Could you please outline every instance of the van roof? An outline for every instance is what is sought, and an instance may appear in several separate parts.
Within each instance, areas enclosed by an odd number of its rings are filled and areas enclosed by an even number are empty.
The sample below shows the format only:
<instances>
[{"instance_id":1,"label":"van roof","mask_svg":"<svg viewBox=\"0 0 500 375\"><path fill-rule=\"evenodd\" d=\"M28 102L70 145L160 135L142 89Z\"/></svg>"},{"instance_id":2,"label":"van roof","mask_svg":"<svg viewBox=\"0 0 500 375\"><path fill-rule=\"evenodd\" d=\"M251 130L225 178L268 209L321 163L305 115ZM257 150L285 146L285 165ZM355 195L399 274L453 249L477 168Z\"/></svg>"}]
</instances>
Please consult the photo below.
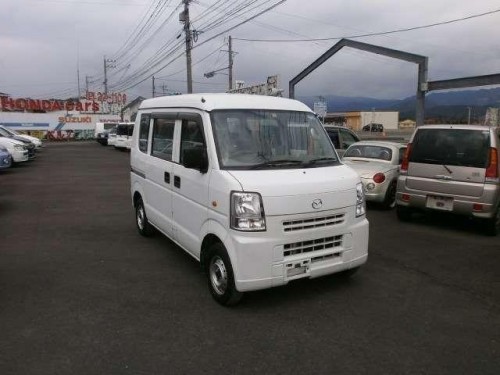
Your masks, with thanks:
<instances>
[{"instance_id":1,"label":"van roof","mask_svg":"<svg viewBox=\"0 0 500 375\"><path fill-rule=\"evenodd\" d=\"M280 110L303 111L312 112L310 108L300 101L286 98L258 95L230 93L202 93L194 94L176 95L160 97L144 100L141 104L140 109L169 108L193 108L206 111L210 111L220 109L269 109Z\"/></svg>"}]
</instances>

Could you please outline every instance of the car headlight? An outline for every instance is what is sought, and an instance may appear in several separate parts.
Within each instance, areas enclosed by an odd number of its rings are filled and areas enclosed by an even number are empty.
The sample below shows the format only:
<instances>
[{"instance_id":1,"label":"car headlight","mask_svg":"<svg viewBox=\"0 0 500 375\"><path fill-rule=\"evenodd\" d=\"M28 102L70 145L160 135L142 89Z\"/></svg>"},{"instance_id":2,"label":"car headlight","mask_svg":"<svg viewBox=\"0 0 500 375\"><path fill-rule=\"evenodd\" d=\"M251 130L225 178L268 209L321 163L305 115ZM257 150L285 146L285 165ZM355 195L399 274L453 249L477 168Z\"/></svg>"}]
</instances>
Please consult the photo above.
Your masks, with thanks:
<instances>
[{"instance_id":1,"label":"car headlight","mask_svg":"<svg viewBox=\"0 0 500 375\"><path fill-rule=\"evenodd\" d=\"M366 207L364 189L362 183L358 183L356 186L357 199L356 202L356 215L354 216L358 217L366 214Z\"/></svg>"},{"instance_id":2,"label":"car headlight","mask_svg":"<svg viewBox=\"0 0 500 375\"><path fill-rule=\"evenodd\" d=\"M266 229L265 217L262 199L261 195L258 193L242 192L232 192L231 195L230 216L231 228L240 231L265 231Z\"/></svg>"},{"instance_id":3,"label":"car headlight","mask_svg":"<svg viewBox=\"0 0 500 375\"><path fill-rule=\"evenodd\" d=\"M16 144L15 146L14 144L14 149L20 151L24 151L25 149L26 148L22 145Z\"/></svg>"}]
</instances>

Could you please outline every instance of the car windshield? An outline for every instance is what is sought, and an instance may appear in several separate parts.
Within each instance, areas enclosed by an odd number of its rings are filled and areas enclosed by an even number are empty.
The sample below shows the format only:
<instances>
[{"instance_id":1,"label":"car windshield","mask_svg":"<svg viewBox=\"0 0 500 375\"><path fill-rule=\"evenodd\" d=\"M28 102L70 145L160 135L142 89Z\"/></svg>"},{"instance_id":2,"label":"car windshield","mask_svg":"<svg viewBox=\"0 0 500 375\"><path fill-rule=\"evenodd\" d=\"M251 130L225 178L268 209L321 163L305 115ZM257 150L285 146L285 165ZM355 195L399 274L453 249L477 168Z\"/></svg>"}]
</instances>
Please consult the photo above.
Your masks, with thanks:
<instances>
[{"instance_id":1,"label":"car windshield","mask_svg":"<svg viewBox=\"0 0 500 375\"><path fill-rule=\"evenodd\" d=\"M0 136L5 137L9 137L9 138L13 136L13 135L9 133L9 132L2 128L0 128Z\"/></svg>"},{"instance_id":2,"label":"car windshield","mask_svg":"<svg viewBox=\"0 0 500 375\"><path fill-rule=\"evenodd\" d=\"M465 166L479 168L485 168L488 162L490 139L489 130L451 129L422 129L416 133L413 142L409 160L411 162L448 165L453 166Z\"/></svg>"},{"instance_id":3,"label":"car windshield","mask_svg":"<svg viewBox=\"0 0 500 375\"><path fill-rule=\"evenodd\" d=\"M389 161L392 159L392 152L391 148L375 145L353 145L348 149L344 155L344 158L362 158L375 159Z\"/></svg>"},{"instance_id":4,"label":"car windshield","mask_svg":"<svg viewBox=\"0 0 500 375\"><path fill-rule=\"evenodd\" d=\"M321 124L313 113L292 111L262 110L242 110L219 110L211 112L211 120L218 153L220 167L224 169L259 169L315 167L336 164L338 163L338 157Z\"/></svg>"},{"instance_id":5,"label":"car windshield","mask_svg":"<svg viewBox=\"0 0 500 375\"><path fill-rule=\"evenodd\" d=\"M128 136L132 135L133 129L133 125L123 124L121 124L117 126L116 134L119 136Z\"/></svg>"},{"instance_id":6,"label":"car windshield","mask_svg":"<svg viewBox=\"0 0 500 375\"><path fill-rule=\"evenodd\" d=\"M10 137L11 136L19 135L19 133L14 130L10 129L7 128L2 126L1 128L0 126L0 130L1 130L8 133Z\"/></svg>"}]
</instances>

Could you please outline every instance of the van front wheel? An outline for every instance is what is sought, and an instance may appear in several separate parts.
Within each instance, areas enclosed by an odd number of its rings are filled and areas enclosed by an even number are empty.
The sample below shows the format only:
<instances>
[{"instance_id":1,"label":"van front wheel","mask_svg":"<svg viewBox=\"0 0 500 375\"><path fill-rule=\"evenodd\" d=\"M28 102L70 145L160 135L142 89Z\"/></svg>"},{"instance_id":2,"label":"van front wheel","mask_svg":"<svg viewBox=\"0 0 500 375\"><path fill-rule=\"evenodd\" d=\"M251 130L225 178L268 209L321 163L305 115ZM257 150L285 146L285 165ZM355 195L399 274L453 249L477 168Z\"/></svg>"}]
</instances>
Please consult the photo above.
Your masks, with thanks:
<instances>
[{"instance_id":1,"label":"van front wheel","mask_svg":"<svg viewBox=\"0 0 500 375\"><path fill-rule=\"evenodd\" d=\"M218 243L211 247L209 251L208 262L206 263L209 289L214 299L222 305L228 306L237 304L241 299L243 294L236 290L231 262L223 245Z\"/></svg>"},{"instance_id":2,"label":"van front wheel","mask_svg":"<svg viewBox=\"0 0 500 375\"><path fill-rule=\"evenodd\" d=\"M140 197L136 203L136 222L137 228L139 232L142 236L148 237L152 235L153 233L153 229L148 220L146 214L144 206L142 199L141 200Z\"/></svg>"}]
</instances>

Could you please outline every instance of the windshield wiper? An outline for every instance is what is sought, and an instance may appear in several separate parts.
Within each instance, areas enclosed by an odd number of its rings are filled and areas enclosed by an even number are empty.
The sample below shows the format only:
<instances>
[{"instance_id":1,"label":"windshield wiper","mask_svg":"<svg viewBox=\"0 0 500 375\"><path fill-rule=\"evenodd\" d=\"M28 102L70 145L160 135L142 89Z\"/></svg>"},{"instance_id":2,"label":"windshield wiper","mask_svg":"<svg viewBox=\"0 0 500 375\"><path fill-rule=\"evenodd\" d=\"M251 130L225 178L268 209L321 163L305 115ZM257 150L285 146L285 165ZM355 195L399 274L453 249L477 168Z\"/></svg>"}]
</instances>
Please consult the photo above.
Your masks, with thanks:
<instances>
[{"instance_id":1,"label":"windshield wiper","mask_svg":"<svg viewBox=\"0 0 500 375\"><path fill-rule=\"evenodd\" d=\"M333 157L322 157L320 158L312 159L307 162L304 163L304 166L309 166L314 165L320 162L327 162L338 161L338 159Z\"/></svg>"},{"instance_id":2,"label":"windshield wiper","mask_svg":"<svg viewBox=\"0 0 500 375\"><path fill-rule=\"evenodd\" d=\"M289 165L302 165L303 162L300 160L284 159L281 159L277 160L270 160L263 163L257 164L251 167L250 169L260 169L268 167L277 167Z\"/></svg>"}]
</instances>

